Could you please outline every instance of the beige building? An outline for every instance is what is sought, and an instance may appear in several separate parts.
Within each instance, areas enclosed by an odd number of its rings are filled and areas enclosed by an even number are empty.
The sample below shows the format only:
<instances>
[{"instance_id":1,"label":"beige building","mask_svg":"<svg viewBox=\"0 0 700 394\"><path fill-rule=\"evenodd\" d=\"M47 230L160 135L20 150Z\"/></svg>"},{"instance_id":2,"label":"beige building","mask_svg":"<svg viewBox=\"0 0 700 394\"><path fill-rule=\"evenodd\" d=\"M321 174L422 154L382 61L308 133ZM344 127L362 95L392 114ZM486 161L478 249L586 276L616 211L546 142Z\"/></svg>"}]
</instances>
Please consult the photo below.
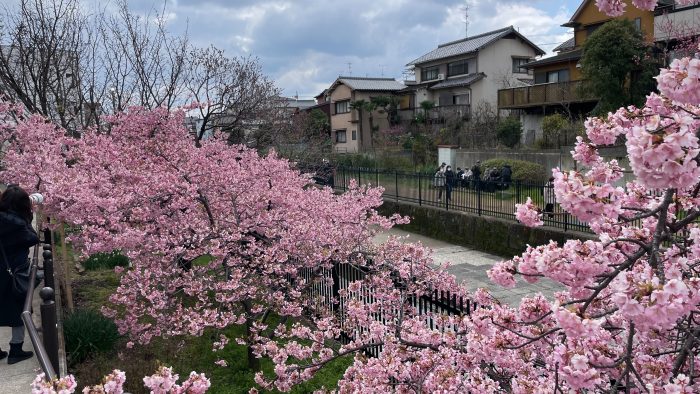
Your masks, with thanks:
<instances>
[{"instance_id":1,"label":"beige building","mask_svg":"<svg viewBox=\"0 0 700 394\"><path fill-rule=\"evenodd\" d=\"M406 88L404 84L391 78L374 78L348 77L340 76L325 93L326 100L330 102L331 136L334 146L334 150L339 153L352 153L363 152L373 148L372 134L372 128L380 130L388 128L389 122L386 114L376 110L371 112L353 109L353 103L357 104L361 99L368 103L374 97L395 95L400 91Z\"/></svg>"},{"instance_id":2,"label":"beige building","mask_svg":"<svg viewBox=\"0 0 700 394\"><path fill-rule=\"evenodd\" d=\"M416 84L411 86L414 93L413 108L420 108L420 102L429 101L435 105L438 113L452 113L467 119L474 106L487 105L495 110L497 106L498 90L508 86L520 85L530 82L533 77L530 71L521 66L546 53L511 26L509 27L446 43L408 63L407 66L414 68Z\"/></svg>"}]
</instances>

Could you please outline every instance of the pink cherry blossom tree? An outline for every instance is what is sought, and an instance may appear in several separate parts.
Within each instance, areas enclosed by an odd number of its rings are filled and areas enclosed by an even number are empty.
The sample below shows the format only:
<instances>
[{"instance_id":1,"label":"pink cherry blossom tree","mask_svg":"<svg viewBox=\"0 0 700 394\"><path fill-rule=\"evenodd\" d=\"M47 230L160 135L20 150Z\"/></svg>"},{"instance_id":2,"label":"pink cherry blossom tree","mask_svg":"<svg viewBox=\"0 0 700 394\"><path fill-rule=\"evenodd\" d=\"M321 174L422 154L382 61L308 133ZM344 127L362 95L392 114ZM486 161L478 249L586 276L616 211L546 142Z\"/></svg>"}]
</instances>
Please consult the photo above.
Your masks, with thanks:
<instances>
[{"instance_id":1,"label":"pink cherry blossom tree","mask_svg":"<svg viewBox=\"0 0 700 394\"><path fill-rule=\"evenodd\" d=\"M80 228L73 241L86 253L119 249L130 257L133 265L122 273L122 284L111 300L117 307L104 309L136 343L146 343L155 335L200 335L205 328L245 323L248 335L235 340L251 345L251 357L268 357L275 363L274 376L257 375L258 385L286 391L338 357L353 356L355 361L339 382L339 392L472 392L477 393L606 392L689 393L698 391L700 279L697 274L700 260L700 177L698 133L700 126L700 59L685 58L662 70L658 78L659 94L650 94L643 108L623 108L605 118L586 121L587 137L579 139L572 155L586 170L570 171L554 170L554 190L561 207L589 225L597 238L529 247L522 255L494 266L489 274L496 283L511 287L519 278L532 283L546 277L566 287L551 301L540 295L525 297L518 306L501 305L482 289L472 296L484 309L455 315L419 310L422 297L435 291L467 296L451 275L433 267L426 249L394 239L378 247L369 242L377 224L387 227L404 219L380 217L373 209L381 203L381 190L354 185L348 193L336 197L329 190L309 187L308 180L273 155L261 157L244 148L227 146L222 140L207 140L195 149L181 126L181 114L134 109L106 120L112 125L108 134L88 132L79 140L65 138L63 131L35 117L6 121L1 131L10 143L4 177L43 190L50 214ZM339 298L320 306L308 298L310 285L331 282L327 272L337 265L351 265L365 273L348 281ZM617 162L603 160L597 149L614 143L623 135L635 180L619 187L623 170ZM531 201L517 208L517 216L529 226L541 225L541 213ZM622 0L597 0L598 7L613 16L625 10ZM274 313L294 320L273 326L267 317ZM633 1L634 6L650 10L656 1ZM4 105L0 114L16 113L16 109ZM224 347L230 338L222 337L213 346ZM366 353L381 348L379 356Z\"/></svg>"}]
</instances>

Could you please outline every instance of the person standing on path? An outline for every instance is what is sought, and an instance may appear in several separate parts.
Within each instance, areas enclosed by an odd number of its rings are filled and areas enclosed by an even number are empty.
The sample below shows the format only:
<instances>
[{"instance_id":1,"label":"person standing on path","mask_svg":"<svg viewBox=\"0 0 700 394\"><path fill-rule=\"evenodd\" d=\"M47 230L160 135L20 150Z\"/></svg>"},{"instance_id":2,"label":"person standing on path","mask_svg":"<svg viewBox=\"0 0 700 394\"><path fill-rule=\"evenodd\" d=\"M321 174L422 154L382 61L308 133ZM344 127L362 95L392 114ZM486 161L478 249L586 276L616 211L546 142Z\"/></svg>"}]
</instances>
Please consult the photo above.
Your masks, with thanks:
<instances>
[{"instance_id":1,"label":"person standing on path","mask_svg":"<svg viewBox=\"0 0 700 394\"><path fill-rule=\"evenodd\" d=\"M448 166L446 167L445 176L445 180L446 198L446 202L450 203L452 189L455 184L456 178L456 176L454 172L451 167L452 166Z\"/></svg>"},{"instance_id":2,"label":"person standing on path","mask_svg":"<svg viewBox=\"0 0 700 394\"><path fill-rule=\"evenodd\" d=\"M480 161L477 161L475 165L473 166L471 170L473 179L473 185L474 190L478 190L480 189L481 179L481 174Z\"/></svg>"},{"instance_id":3,"label":"person standing on path","mask_svg":"<svg viewBox=\"0 0 700 394\"><path fill-rule=\"evenodd\" d=\"M553 189L553 185L554 177L550 177L549 180L543 189L543 193L545 204L545 213L548 213L549 218L554 218L554 205L556 202L556 197Z\"/></svg>"},{"instance_id":4,"label":"person standing on path","mask_svg":"<svg viewBox=\"0 0 700 394\"><path fill-rule=\"evenodd\" d=\"M12 333L9 355L4 351L0 350L0 359L8 358L8 364L13 364L31 358L34 354L30 351L22 351L25 334L25 328L21 317L25 296L17 295L13 287L13 277L11 273L29 269L29 248L39 243L39 239L31 224L33 216L30 197L27 192L18 186L9 186L0 196L0 327L11 327ZM34 289L33 284L29 284L29 292Z\"/></svg>"},{"instance_id":5,"label":"person standing on path","mask_svg":"<svg viewBox=\"0 0 700 394\"><path fill-rule=\"evenodd\" d=\"M438 189L438 196L437 201L441 201L443 190L445 187L445 166L441 166L436 173L435 172L433 183L434 181L433 186Z\"/></svg>"}]
</instances>

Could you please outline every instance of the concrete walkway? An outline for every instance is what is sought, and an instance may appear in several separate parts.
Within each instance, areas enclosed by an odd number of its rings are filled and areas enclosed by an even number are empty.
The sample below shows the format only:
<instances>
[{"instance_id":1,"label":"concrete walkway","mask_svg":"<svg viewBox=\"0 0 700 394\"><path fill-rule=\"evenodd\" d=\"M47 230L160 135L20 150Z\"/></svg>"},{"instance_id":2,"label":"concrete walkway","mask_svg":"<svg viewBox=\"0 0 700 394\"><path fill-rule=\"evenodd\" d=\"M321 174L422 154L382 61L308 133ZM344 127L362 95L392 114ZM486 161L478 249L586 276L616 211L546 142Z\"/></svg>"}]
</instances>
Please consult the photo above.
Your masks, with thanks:
<instances>
[{"instance_id":1,"label":"concrete walkway","mask_svg":"<svg viewBox=\"0 0 700 394\"><path fill-rule=\"evenodd\" d=\"M7 359L0 360L0 393L14 393L18 394L31 392L30 385L32 382L41 371L37 358L35 356L27 360L11 365L7 365ZM35 291L33 299L33 319L37 327L41 327L40 315L39 310L41 302L39 295L40 286ZM8 327L0 327L0 348L5 351L9 351L9 343L11 335L11 329ZM29 335L25 332L25 340L23 348L25 350L34 351Z\"/></svg>"},{"instance_id":2,"label":"concrete walkway","mask_svg":"<svg viewBox=\"0 0 700 394\"><path fill-rule=\"evenodd\" d=\"M491 282L486 273L494 264L505 259L498 256L433 239L425 236L396 229L392 229L375 236L375 242L382 243L391 235L400 236L408 236L407 242L419 242L433 250L432 258L437 263L451 262L448 272L455 275L457 279L463 281L467 288L471 291L481 288L485 288L496 298L502 302L512 306L519 304L520 300L525 296L541 293L550 300L555 292L563 289L560 285L545 278L532 285L516 278L517 284L515 288L511 289L504 288Z\"/></svg>"}]
</instances>

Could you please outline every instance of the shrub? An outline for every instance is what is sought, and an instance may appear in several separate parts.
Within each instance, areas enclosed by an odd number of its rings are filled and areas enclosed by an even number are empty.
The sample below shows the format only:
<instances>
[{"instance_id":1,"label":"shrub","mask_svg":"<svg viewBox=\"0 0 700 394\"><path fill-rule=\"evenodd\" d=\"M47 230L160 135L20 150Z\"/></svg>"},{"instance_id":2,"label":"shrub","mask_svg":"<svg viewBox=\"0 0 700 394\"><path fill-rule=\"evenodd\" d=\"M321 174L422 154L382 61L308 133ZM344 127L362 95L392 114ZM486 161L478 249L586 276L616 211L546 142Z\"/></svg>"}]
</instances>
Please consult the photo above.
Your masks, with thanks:
<instances>
[{"instance_id":1,"label":"shrub","mask_svg":"<svg viewBox=\"0 0 700 394\"><path fill-rule=\"evenodd\" d=\"M522 136L522 125L520 121L514 118L508 117L500 122L496 130L496 135L499 142L506 146L510 148L514 148L520 141Z\"/></svg>"},{"instance_id":2,"label":"shrub","mask_svg":"<svg viewBox=\"0 0 700 394\"><path fill-rule=\"evenodd\" d=\"M129 263L128 258L117 251L115 251L108 253L98 253L91 255L82 263L83 267L87 270L113 269L117 266L128 267Z\"/></svg>"},{"instance_id":3,"label":"shrub","mask_svg":"<svg viewBox=\"0 0 700 394\"><path fill-rule=\"evenodd\" d=\"M498 158L482 161L481 166L482 170L488 167L494 167L501 168L507 164L511 166L512 172L512 180L517 181L539 183L543 183L548 179L548 175L543 165L526 161L512 159Z\"/></svg>"},{"instance_id":4,"label":"shrub","mask_svg":"<svg viewBox=\"0 0 700 394\"><path fill-rule=\"evenodd\" d=\"M119 334L116 325L110 320L95 310L89 309L79 309L74 312L66 316L63 327L64 331L65 342L68 364L74 365L83 361L89 357L99 353L105 353L113 350L116 342L119 338Z\"/></svg>"}]
</instances>

